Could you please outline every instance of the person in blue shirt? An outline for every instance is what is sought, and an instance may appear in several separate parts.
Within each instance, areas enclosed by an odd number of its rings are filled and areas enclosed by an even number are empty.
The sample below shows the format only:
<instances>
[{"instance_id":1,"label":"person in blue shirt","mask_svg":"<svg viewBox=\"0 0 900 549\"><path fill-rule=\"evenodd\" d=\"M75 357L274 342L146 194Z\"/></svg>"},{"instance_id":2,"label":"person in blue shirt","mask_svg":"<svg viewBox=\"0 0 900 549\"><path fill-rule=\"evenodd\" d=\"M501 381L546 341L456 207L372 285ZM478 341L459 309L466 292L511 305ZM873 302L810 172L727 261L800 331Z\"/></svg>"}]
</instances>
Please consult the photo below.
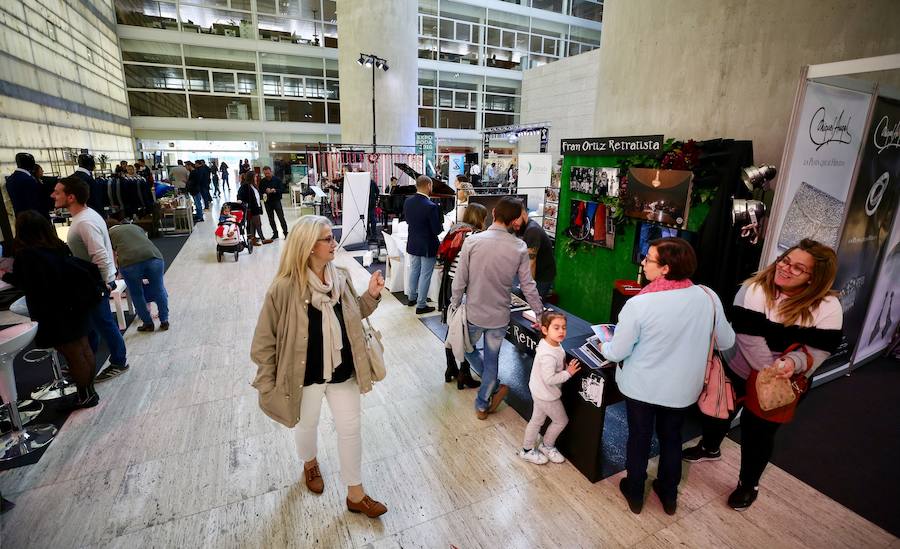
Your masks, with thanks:
<instances>
[{"instance_id":1,"label":"person in blue shirt","mask_svg":"<svg viewBox=\"0 0 900 549\"><path fill-rule=\"evenodd\" d=\"M619 486L632 512L641 513L652 435L655 429L660 447L658 474L652 485L667 514L675 514L677 505L677 488L681 478L682 441L681 430L687 408L697 401L702 389L711 337L714 329L718 349L729 349L735 344L735 333L726 319L721 302L714 292L690 282L697 265L695 252L687 241L679 238L665 238L652 241L642 265L649 284L636 296L627 301L620 314L614 337L601 345L601 352L607 360L621 363L616 370L616 383L625 398L629 433L626 450L626 477L622 478Z\"/></svg>"}]
</instances>

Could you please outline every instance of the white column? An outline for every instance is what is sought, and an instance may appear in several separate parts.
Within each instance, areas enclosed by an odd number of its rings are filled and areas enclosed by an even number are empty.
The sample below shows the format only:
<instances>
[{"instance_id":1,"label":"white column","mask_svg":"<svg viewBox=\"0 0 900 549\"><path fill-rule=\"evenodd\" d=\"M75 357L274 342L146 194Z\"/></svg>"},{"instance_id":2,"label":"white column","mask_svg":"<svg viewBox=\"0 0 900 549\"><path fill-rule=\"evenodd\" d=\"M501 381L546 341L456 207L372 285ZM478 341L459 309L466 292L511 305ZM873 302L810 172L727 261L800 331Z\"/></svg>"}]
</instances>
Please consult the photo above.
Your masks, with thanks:
<instances>
[{"instance_id":1,"label":"white column","mask_svg":"<svg viewBox=\"0 0 900 549\"><path fill-rule=\"evenodd\" d=\"M377 144L394 145L414 145L417 122L417 82L418 78L417 59L417 3L410 0L337 0L338 28L341 129L341 141L345 143L372 144L372 72L375 71L375 84ZM387 60L389 71L361 66L356 62L361 53L373 54Z\"/></svg>"}]
</instances>

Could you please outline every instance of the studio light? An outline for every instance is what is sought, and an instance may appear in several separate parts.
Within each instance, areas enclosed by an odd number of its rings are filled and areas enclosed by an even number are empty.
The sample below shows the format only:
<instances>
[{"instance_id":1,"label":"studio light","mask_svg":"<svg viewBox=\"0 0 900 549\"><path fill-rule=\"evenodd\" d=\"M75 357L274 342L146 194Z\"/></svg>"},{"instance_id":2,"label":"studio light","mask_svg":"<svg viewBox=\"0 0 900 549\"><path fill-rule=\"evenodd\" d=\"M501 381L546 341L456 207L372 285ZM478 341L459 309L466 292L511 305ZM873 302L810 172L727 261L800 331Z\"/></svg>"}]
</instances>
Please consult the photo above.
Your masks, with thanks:
<instances>
[{"instance_id":1,"label":"studio light","mask_svg":"<svg viewBox=\"0 0 900 549\"><path fill-rule=\"evenodd\" d=\"M367 68L371 68L373 65L373 59L370 57L366 59L364 65Z\"/></svg>"},{"instance_id":2,"label":"studio light","mask_svg":"<svg viewBox=\"0 0 900 549\"><path fill-rule=\"evenodd\" d=\"M386 61L383 61L381 67L385 72L390 69L389 68Z\"/></svg>"},{"instance_id":3,"label":"studio light","mask_svg":"<svg viewBox=\"0 0 900 549\"><path fill-rule=\"evenodd\" d=\"M366 60L365 56L361 54L359 58L357 59L357 63L362 66L366 61Z\"/></svg>"},{"instance_id":4,"label":"studio light","mask_svg":"<svg viewBox=\"0 0 900 549\"><path fill-rule=\"evenodd\" d=\"M764 203L757 200L753 200L732 198L732 217L733 225L740 228L740 236L751 244L757 244L760 234L760 226L766 215L766 207Z\"/></svg>"},{"instance_id":5,"label":"studio light","mask_svg":"<svg viewBox=\"0 0 900 549\"><path fill-rule=\"evenodd\" d=\"M752 165L743 169L741 175L742 180L746 187L752 191L757 188L767 188L767 183L776 177L777 171L775 167L771 165L753 166Z\"/></svg>"},{"instance_id":6,"label":"studio light","mask_svg":"<svg viewBox=\"0 0 900 549\"><path fill-rule=\"evenodd\" d=\"M361 53L357 61L360 65L370 69L374 68L380 69L386 72L388 68L387 60L370 53ZM376 152L377 143L376 130L375 93L375 70L373 69L372 74L372 108L373 130L373 153Z\"/></svg>"}]
</instances>

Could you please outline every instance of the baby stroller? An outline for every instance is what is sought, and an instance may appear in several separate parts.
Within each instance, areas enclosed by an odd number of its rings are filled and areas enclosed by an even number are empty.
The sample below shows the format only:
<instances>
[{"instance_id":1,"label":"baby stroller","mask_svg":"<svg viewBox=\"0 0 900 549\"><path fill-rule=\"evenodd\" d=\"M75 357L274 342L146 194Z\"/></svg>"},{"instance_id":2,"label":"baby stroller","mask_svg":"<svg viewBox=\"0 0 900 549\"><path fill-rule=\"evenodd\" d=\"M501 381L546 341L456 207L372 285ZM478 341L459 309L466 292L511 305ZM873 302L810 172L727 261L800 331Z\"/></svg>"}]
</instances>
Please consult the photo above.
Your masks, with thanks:
<instances>
[{"instance_id":1,"label":"baby stroller","mask_svg":"<svg viewBox=\"0 0 900 549\"><path fill-rule=\"evenodd\" d=\"M245 227L246 208L241 202L227 202L222 206L219 223L215 232L216 239L217 261L221 263L225 253L234 253L235 261L239 261L239 253L245 249L252 255L253 247L249 245L246 238Z\"/></svg>"}]
</instances>

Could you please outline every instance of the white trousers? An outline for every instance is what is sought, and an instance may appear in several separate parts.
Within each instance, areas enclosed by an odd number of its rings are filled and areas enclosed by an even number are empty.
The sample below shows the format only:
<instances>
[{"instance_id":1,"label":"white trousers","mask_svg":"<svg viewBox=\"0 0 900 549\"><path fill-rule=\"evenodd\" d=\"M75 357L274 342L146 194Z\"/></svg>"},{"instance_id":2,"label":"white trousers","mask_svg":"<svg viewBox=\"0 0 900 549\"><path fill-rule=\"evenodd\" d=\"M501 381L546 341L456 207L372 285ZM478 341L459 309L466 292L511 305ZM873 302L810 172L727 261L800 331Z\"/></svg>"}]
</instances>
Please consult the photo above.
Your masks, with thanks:
<instances>
[{"instance_id":1,"label":"white trousers","mask_svg":"<svg viewBox=\"0 0 900 549\"><path fill-rule=\"evenodd\" d=\"M300 422L293 428L299 457L304 463L311 460L317 456L317 443L318 427L323 397L327 400L329 408L334 418L338 440L337 447L339 456L341 477L345 485L352 486L361 484L361 401L359 389L354 377L342 383L334 384L315 384L303 388L300 410Z\"/></svg>"},{"instance_id":2,"label":"white trousers","mask_svg":"<svg viewBox=\"0 0 900 549\"><path fill-rule=\"evenodd\" d=\"M549 401L533 398L533 412L530 420L526 427L523 444L523 448L533 449L540 430L548 416L552 421L545 431L542 444L549 447L555 446L556 440L559 435L564 429L568 422L568 418L563 405L560 399Z\"/></svg>"}]
</instances>

